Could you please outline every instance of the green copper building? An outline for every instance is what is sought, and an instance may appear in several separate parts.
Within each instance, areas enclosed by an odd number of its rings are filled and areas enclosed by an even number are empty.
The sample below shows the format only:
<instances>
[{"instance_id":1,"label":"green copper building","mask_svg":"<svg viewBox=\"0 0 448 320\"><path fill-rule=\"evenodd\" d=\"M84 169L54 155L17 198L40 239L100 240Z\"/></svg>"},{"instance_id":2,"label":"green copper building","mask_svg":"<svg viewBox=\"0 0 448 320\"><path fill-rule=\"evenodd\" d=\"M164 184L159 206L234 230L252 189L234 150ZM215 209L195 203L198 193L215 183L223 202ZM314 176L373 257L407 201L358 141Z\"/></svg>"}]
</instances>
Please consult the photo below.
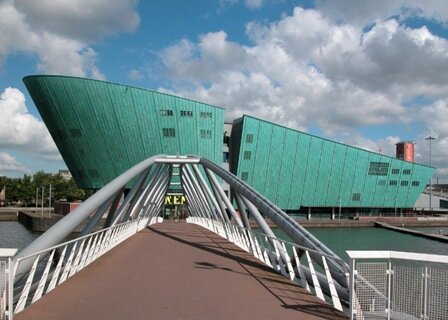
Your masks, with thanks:
<instances>
[{"instance_id":1,"label":"green copper building","mask_svg":"<svg viewBox=\"0 0 448 320\"><path fill-rule=\"evenodd\" d=\"M411 208L434 172L433 168L371 152L317 137L248 116L235 120L232 127L227 157L227 146L223 145L224 131L224 109L210 105L153 91L107 82L73 77L57 76L28 76L24 81L65 162L79 187L84 188L98 189L135 164L153 155L160 154L192 154L206 157L216 163L223 163L223 150L230 163L230 171L255 188L282 209L293 212L313 208L333 208L341 207L367 211L398 208Z\"/></svg>"},{"instance_id":2,"label":"green copper building","mask_svg":"<svg viewBox=\"0 0 448 320\"><path fill-rule=\"evenodd\" d=\"M102 81L62 76L30 76L24 78L24 82L31 96L73 177L80 188L98 189L138 162L156 154L181 155L193 154L201 155L217 163L222 162L222 151L224 110L210 105L157 92Z\"/></svg>"},{"instance_id":3,"label":"green copper building","mask_svg":"<svg viewBox=\"0 0 448 320\"><path fill-rule=\"evenodd\" d=\"M405 161L342 144L294 130L248 116L245 116L234 121L232 129L230 167L233 172L260 192L282 209L296 211L300 208L335 208L339 207L371 210L372 208L379 209L412 208L414 204L434 172L434 168Z\"/></svg>"}]
</instances>

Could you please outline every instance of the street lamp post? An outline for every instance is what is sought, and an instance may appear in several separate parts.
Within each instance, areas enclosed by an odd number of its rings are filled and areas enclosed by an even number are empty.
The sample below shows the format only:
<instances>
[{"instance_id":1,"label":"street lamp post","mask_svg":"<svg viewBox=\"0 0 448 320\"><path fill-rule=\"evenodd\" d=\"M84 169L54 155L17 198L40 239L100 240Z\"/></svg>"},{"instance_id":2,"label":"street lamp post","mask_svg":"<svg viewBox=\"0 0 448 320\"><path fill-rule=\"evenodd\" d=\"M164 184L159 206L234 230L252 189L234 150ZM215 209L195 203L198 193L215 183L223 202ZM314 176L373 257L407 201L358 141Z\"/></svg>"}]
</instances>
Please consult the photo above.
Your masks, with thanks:
<instances>
[{"instance_id":1,"label":"street lamp post","mask_svg":"<svg viewBox=\"0 0 448 320\"><path fill-rule=\"evenodd\" d=\"M49 218L51 218L51 204L52 190L52 186L50 183L49 188Z\"/></svg>"},{"instance_id":2,"label":"street lamp post","mask_svg":"<svg viewBox=\"0 0 448 320\"><path fill-rule=\"evenodd\" d=\"M42 194L41 201L42 199L41 208L41 218L43 218L44 206L44 193L45 187L42 187Z\"/></svg>"},{"instance_id":3,"label":"street lamp post","mask_svg":"<svg viewBox=\"0 0 448 320\"><path fill-rule=\"evenodd\" d=\"M341 216L341 196L339 196L339 212L338 217L340 222Z\"/></svg>"},{"instance_id":4,"label":"street lamp post","mask_svg":"<svg viewBox=\"0 0 448 320\"><path fill-rule=\"evenodd\" d=\"M428 137L424 139L429 141L429 165L431 168L432 164L431 145L432 140L435 140L435 138L431 136ZM429 211L432 212L432 177L431 175L430 182L430 189L429 206Z\"/></svg>"},{"instance_id":5,"label":"street lamp post","mask_svg":"<svg viewBox=\"0 0 448 320\"><path fill-rule=\"evenodd\" d=\"M39 193L39 189L37 186L36 190L36 194L35 203L36 209L35 211L37 215L38 213L38 199Z\"/></svg>"}]
</instances>

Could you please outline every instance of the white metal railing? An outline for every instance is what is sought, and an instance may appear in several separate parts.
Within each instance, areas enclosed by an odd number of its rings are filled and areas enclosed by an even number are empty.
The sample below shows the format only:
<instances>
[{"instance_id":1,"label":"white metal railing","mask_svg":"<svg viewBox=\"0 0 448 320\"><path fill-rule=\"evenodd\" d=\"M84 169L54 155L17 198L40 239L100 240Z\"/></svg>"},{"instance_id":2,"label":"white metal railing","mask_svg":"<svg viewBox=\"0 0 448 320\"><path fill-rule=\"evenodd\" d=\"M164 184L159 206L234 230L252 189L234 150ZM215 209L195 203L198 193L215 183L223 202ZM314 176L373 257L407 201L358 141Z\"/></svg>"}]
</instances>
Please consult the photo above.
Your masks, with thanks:
<instances>
[{"instance_id":1,"label":"white metal railing","mask_svg":"<svg viewBox=\"0 0 448 320\"><path fill-rule=\"evenodd\" d=\"M161 222L162 218L154 217L152 218L141 218L125 222L63 243L37 252L33 254L19 258L13 267L13 272L9 272L11 268L11 257L9 257L9 265L4 273L0 263L0 286L1 298L6 299L5 303L0 304L0 320L12 320L13 315L21 311L29 305L37 301L44 295L48 293L111 249L150 224ZM16 273L21 263L29 263L31 260L32 268L26 275ZM1 287L2 283L7 283L10 288L6 291L6 286ZM2 252L0 248L0 258Z\"/></svg>"},{"instance_id":2,"label":"white metal railing","mask_svg":"<svg viewBox=\"0 0 448 320\"><path fill-rule=\"evenodd\" d=\"M187 222L197 224L225 238L275 270L315 295L322 300L330 303L338 310L343 311L342 304L334 281L328 267L328 260L338 260L342 262L339 258L332 256L276 238L272 238L268 237L262 233L232 225L217 220L195 217L188 217ZM319 264L315 265L314 259L321 259L322 268ZM329 293L326 298L322 290L324 286ZM316 269L320 269L325 276L320 276ZM299 255L302 251L304 259L300 260Z\"/></svg>"},{"instance_id":3,"label":"white metal railing","mask_svg":"<svg viewBox=\"0 0 448 320\"><path fill-rule=\"evenodd\" d=\"M18 249L0 249L0 320L8 319L12 319L13 309L7 307L12 304L12 294L9 294L13 291L12 286L10 281L12 272L12 258L16 253Z\"/></svg>"},{"instance_id":4,"label":"white metal railing","mask_svg":"<svg viewBox=\"0 0 448 320\"><path fill-rule=\"evenodd\" d=\"M434 320L448 319L448 256L392 251L346 251L351 259L350 278L350 319L413 319Z\"/></svg>"}]
</instances>

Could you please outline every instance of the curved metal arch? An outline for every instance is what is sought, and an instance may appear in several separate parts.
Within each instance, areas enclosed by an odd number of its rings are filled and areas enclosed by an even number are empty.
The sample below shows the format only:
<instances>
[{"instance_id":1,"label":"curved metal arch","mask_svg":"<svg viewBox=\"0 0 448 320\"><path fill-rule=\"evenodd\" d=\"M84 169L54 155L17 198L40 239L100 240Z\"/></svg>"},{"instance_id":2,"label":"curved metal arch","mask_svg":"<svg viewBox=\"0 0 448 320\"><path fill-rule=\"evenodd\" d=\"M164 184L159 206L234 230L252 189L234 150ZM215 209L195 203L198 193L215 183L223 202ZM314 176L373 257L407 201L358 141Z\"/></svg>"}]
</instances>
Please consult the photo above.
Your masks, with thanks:
<instances>
[{"instance_id":1,"label":"curved metal arch","mask_svg":"<svg viewBox=\"0 0 448 320\"><path fill-rule=\"evenodd\" d=\"M191 199L190 208L199 216L206 216L228 222L226 209L231 214L238 226L242 227L242 221L235 211L231 203L222 190L214 175L218 176L227 182L243 204L250 211L256 213L256 219L264 233L270 236L274 236L268 225L260 215L258 210L275 222L293 241L302 246L339 258L337 255L280 209L247 184L232 174L207 159L195 156L175 156L157 155L143 161L131 168L109 183L93 195L74 211L62 219L17 255L14 260L55 245L62 241L78 226L91 216L93 220L99 217L96 213L101 212L107 204L111 203L130 181L137 178L135 185L123 200L121 205L111 220L115 222L122 219L128 220L136 218L148 210L147 203L152 202L161 208L163 202L163 197L167 192L172 172L171 167L167 170L160 167L178 164L185 166L193 165L194 170L185 169L186 175L182 177L185 192ZM346 274L347 266L330 260L330 269L335 280L343 287L348 288ZM202 165L205 173L203 179L196 180L195 175L200 177L200 170L194 167L198 164ZM27 267L24 263L18 272L25 272ZM207 189L207 179L212 190ZM157 212L157 208L152 208L153 212ZM151 168L155 165L159 168ZM215 198L211 202L210 198Z\"/></svg>"},{"instance_id":2,"label":"curved metal arch","mask_svg":"<svg viewBox=\"0 0 448 320\"><path fill-rule=\"evenodd\" d=\"M319 251L336 258L335 260L340 261L339 257L330 249L294 220L271 202L243 181L236 177L236 176L210 161L204 158L200 158L200 163L206 168L212 171L224 180L238 193L243 196L253 204L264 214L274 222L295 242L300 245L306 247ZM346 274L348 270L348 264L339 264L330 260L332 275L343 287L348 288L347 278Z\"/></svg>"}]
</instances>

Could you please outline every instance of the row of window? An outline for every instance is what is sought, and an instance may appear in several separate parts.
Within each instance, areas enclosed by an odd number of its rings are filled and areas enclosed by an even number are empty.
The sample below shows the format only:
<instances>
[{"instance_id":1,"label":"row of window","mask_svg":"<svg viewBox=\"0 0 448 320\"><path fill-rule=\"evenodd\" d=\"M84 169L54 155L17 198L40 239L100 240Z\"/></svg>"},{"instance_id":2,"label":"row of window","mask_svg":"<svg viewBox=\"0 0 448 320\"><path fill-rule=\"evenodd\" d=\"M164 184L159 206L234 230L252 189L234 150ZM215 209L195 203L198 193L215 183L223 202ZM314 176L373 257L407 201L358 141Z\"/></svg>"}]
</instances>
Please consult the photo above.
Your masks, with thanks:
<instances>
[{"instance_id":1,"label":"row of window","mask_svg":"<svg viewBox=\"0 0 448 320\"><path fill-rule=\"evenodd\" d=\"M389 163L381 162L370 162L369 170L368 173L369 175L386 176L388 173L389 167ZM412 170L408 169L403 169L403 175L410 175ZM400 173L400 169L393 169L392 168L391 173L395 175Z\"/></svg>"},{"instance_id":2,"label":"row of window","mask_svg":"<svg viewBox=\"0 0 448 320\"><path fill-rule=\"evenodd\" d=\"M163 128L162 130L164 138L165 137L174 137L176 136L175 131L175 129L173 128Z\"/></svg>"},{"instance_id":3,"label":"row of window","mask_svg":"<svg viewBox=\"0 0 448 320\"><path fill-rule=\"evenodd\" d=\"M212 138L212 134L211 130L205 130L201 129L200 132L200 137L204 139L210 139Z\"/></svg>"},{"instance_id":4,"label":"row of window","mask_svg":"<svg viewBox=\"0 0 448 320\"><path fill-rule=\"evenodd\" d=\"M386 176L389 164L387 163L379 163L371 162L370 164L369 171L369 175L375 175ZM251 151L244 151L243 155L243 159L246 160L250 160L251 158ZM411 174L411 170L407 169L403 169L403 175L409 175ZM386 184L386 180L379 180L378 183L380 185L384 185ZM392 174L399 174L399 169L392 169ZM413 183L420 183L417 181L413 181ZM247 141L247 135L246 137L246 143Z\"/></svg>"},{"instance_id":5,"label":"row of window","mask_svg":"<svg viewBox=\"0 0 448 320\"><path fill-rule=\"evenodd\" d=\"M247 181L248 177L248 172L241 172L241 178L243 181ZM390 186L396 186L398 185L398 181L396 180L390 180L389 183ZM420 181L411 181L411 186L416 187L417 187L420 185ZM386 185L386 180L379 180L377 185L384 186ZM401 181L400 182L400 186L407 186L409 185L409 181L403 181L405 180ZM250 153L249 156L250 158ZM355 201L357 200L352 200Z\"/></svg>"},{"instance_id":6,"label":"row of window","mask_svg":"<svg viewBox=\"0 0 448 320\"><path fill-rule=\"evenodd\" d=\"M397 186L398 185L398 181L396 180L390 180L389 183L389 185L393 186ZM378 180L378 185L383 186L387 185L386 184L386 180ZM418 186L420 185L420 181L412 181L411 184L411 186ZM400 181L400 185L403 186L407 186L409 183L409 181Z\"/></svg>"},{"instance_id":7,"label":"row of window","mask_svg":"<svg viewBox=\"0 0 448 320\"><path fill-rule=\"evenodd\" d=\"M403 169L403 175L409 175L411 174L411 170L409 169ZM394 174L398 174L400 173L400 169L392 169L391 173Z\"/></svg>"},{"instance_id":8,"label":"row of window","mask_svg":"<svg viewBox=\"0 0 448 320\"><path fill-rule=\"evenodd\" d=\"M175 128L163 128L162 131L164 137L175 137L176 135ZM212 132L211 130L201 129L200 132L200 137L204 139L211 139L212 137Z\"/></svg>"},{"instance_id":9,"label":"row of window","mask_svg":"<svg viewBox=\"0 0 448 320\"><path fill-rule=\"evenodd\" d=\"M174 116L174 111L170 109L161 109L160 111L160 115L163 116ZM193 117L193 111L187 110L181 110L180 112L180 116L185 117ZM200 113L200 117L203 118L212 118L212 112L203 112L201 111Z\"/></svg>"},{"instance_id":10,"label":"row of window","mask_svg":"<svg viewBox=\"0 0 448 320\"><path fill-rule=\"evenodd\" d=\"M381 162L370 162L370 164L368 174L371 175L382 176L386 176L388 173L389 167L389 163Z\"/></svg>"},{"instance_id":11,"label":"row of window","mask_svg":"<svg viewBox=\"0 0 448 320\"><path fill-rule=\"evenodd\" d=\"M167 109L164 109L160 110L160 115L163 116L172 116L174 115L173 110Z\"/></svg>"},{"instance_id":12,"label":"row of window","mask_svg":"<svg viewBox=\"0 0 448 320\"><path fill-rule=\"evenodd\" d=\"M181 109L180 114L183 117L191 117L193 116L193 112L192 111L182 110Z\"/></svg>"},{"instance_id":13,"label":"row of window","mask_svg":"<svg viewBox=\"0 0 448 320\"><path fill-rule=\"evenodd\" d=\"M203 118L212 118L212 112L202 112L201 110L200 115L200 117Z\"/></svg>"}]
</instances>

